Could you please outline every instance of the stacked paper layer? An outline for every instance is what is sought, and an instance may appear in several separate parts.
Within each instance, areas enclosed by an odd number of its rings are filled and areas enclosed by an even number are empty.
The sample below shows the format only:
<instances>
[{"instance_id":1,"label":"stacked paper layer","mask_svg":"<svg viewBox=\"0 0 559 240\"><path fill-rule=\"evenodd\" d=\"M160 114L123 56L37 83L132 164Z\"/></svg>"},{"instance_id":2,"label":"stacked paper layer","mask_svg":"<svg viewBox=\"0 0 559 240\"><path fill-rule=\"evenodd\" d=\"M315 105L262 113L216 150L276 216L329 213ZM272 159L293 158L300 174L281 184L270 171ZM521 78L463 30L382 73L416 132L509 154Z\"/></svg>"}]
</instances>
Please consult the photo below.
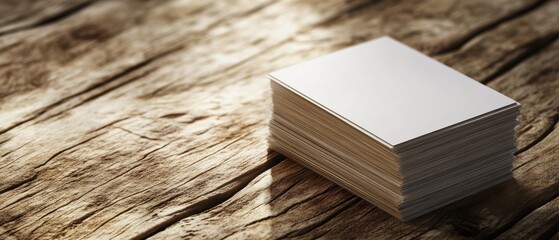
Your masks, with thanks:
<instances>
[{"instance_id":1,"label":"stacked paper layer","mask_svg":"<svg viewBox=\"0 0 559 240\"><path fill-rule=\"evenodd\" d=\"M516 149L514 131L520 106L517 102L414 50L388 37L383 37L271 73L273 113L270 125L270 147L324 176L389 213L403 220L409 220L504 181L512 178L511 169Z\"/></svg>"}]
</instances>

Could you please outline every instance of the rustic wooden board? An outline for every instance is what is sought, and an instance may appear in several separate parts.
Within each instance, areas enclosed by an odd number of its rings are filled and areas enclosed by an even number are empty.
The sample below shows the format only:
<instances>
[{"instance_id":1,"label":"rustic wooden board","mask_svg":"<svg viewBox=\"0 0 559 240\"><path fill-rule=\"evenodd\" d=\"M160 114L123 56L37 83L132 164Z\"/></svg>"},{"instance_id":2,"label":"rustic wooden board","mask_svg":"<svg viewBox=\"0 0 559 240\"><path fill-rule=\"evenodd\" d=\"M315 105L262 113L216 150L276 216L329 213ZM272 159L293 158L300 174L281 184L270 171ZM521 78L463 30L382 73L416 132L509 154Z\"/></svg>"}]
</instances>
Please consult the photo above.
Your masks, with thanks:
<instances>
[{"instance_id":1,"label":"rustic wooden board","mask_svg":"<svg viewBox=\"0 0 559 240\"><path fill-rule=\"evenodd\" d=\"M559 1L520 0L516 1L299 1L57 1L47 4L42 1L10 1L0 4L0 211L0 238L283 238L367 238L466 237L489 238L547 238L556 235L559 224L556 199L559 195L559 132L556 128L559 117ZM522 124L517 128L519 149L514 180L448 206L409 223L402 223L324 179L267 149L268 87L267 72L385 34L411 45L522 103Z\"/></svg>"}]
</instances>

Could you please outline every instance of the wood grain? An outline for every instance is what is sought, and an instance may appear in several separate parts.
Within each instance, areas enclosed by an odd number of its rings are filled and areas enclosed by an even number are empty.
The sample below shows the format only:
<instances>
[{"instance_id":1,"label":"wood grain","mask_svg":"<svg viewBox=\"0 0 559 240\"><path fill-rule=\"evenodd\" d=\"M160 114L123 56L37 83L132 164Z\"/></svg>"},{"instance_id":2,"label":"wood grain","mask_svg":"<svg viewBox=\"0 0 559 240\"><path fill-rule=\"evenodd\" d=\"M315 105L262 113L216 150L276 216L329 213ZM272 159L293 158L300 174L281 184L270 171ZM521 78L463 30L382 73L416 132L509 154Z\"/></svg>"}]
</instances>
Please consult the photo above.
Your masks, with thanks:
<instances>
[{"instance_id":1,"label":"wood grain","mask_svg":"<svg viewBox=\"0 0 559 240\"><path fill-rule=\"evenodd\" d=\"M494 238L552 237L559 223L555 209L559 190L557 158L559 104L557 100L559 55L558 1L337 1L129 1L56 1L52 3L12 1L0 5L0 62L0 238L282 238L398 238L463 237ZM522 122L517 129L520 150L515 165L515 180L451 205L410 223L402 223L324 179L267 149L268 87L267 72L385 34L391 35L523 103Z\"/></svg>"}]
</instances>

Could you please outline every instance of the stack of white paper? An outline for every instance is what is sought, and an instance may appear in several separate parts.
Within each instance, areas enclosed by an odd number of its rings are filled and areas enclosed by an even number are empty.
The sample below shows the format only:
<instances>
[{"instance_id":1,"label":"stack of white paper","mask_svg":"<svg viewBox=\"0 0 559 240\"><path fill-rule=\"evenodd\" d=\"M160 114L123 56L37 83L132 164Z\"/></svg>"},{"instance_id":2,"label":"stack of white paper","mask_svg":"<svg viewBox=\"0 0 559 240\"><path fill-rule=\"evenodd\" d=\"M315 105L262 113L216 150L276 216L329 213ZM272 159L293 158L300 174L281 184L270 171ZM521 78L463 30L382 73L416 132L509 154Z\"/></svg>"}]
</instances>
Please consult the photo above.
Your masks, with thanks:
<instances>
[{"instance_id":1,"label":"stack of white paper","mask_svg":"<svg viewBox=\"0 0 559 240\"><path fill-rule=\"evenodd\" d=\"M273 112L270 128L270 147L324 176L402 220L409 220L511 178L511 168L516 148L514 132L520 105L513 100L426 56L388 37L383 37L300 64L271 73Z\"/></svg>"}]
</instances>

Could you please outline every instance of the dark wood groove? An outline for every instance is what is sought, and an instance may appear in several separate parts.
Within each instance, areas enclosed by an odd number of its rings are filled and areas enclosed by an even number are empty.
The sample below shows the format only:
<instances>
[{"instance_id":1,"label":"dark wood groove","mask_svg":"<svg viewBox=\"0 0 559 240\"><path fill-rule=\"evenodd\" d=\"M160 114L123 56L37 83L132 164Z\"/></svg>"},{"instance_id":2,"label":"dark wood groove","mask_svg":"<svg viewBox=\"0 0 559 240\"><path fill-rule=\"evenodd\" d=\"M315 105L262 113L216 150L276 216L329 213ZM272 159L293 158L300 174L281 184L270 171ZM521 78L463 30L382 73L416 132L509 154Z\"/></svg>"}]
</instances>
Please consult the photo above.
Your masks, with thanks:
<instances>
[{"instance_id":1,"label":"dark wood groove","mask_svg":"<svg viewBox=\"0 0 559 240\"><path fill-rule=\"evenodd\" d=\"M280 239L286 237L297 237L305 234L329 222L337 216L344 212L346 210L353 206L355 206L360 200L357 196L352 196L346 200L339 203L335 205L331 209L327 209L319 214L321 214L325 212L336 208L342 205L345 205L340 208L335 210L330 214L323 219L319 221L312 224L308 225L301 229L290 232L280 237Z\"/></svg>"},{"instance_id":2,"label":"dark wood groove","mask_svg":"<svg viewBox=\"0 0 559 240\"><path fill-rule=\"evenodd\" d=\"M486 32L488 32L502 24L509 21L522 16L534 10L546 2L548 0L538 0L524 7L501 18L495 20L487 24L480 26L464 35L462 38L456 39L446 46L433 53L435 55L440 55L445 54L456 51L461 48L473 39L481 35Z\"/></svg>"},{"instance_id":3,"label":"dark wood groove","mask_svg":"<svg viewBox=\"0 0 559 240\"><path fill-rule=\"evenodd\" d=\"M174 52L179 51L182 47L179 46L167 51L166 51L145 59L124 69L124 70L113 75L82 90L78 92L62 98L55 102L44 107L25 119L14 124L4 129L0 130L0 135L5 133L28 122L32 121L40 117L46 113L51 109L61 105L69 101L74 98L92 91L106 85L131 73L142 68L159 59L165 57ZM76 107L90 101L103 95L111 91L127 84L133 81L138 79L140 77L136 77L100 92L89 97L73 107ZM53 115L46 118L46 120L59 115L63 113L61 112Z\"/></svg>"},{"instance_id":4,"label":"dark wood groove","mask_svg":"<svg viewBox=\"0 0 559 240\"><path fill-rule=\"evenodd\" d=\"M71 221L71 222L60 230L60 232L64 232L68 229L76 226L80 224L101 210L102 209L97 209L88 212L80 217Z\"/></svg>"},{"instance_id":5,"label":"dark wood groove","mask_svg":"<svg viewBox=\"0 0 559 240\"><path fill-rule=\"evenodd\" d=\"M495 28L502 24L511 20L522 16L536 9L545 3L548 0L537 0L528 5L525 6L500 18L494 20L486 24L480 26L465 34L459 38L454 39L448 44L444 47L433 53L433 54L437 55L449 53L455 51L459 49L470 41L478 36Z\"/></svg>"},{"instance_id":6,"label":"dark wood groove","mask_svg":"<svg viewBox=\"0 0 559 240\"><path fill-rule=\"evenodd\" d=\"M37 174L34 174L22 180L16 182L5 187L1 189L0 190L0 195L18 188L29 183L33 181L37 178Z\"/></svg>"},{"instance_id":7,"label":"dark wood groove","mask_svg":"<svg viewBox=\"0 0 559 240\"><path fill-rule=\"evenodd\" d=\"M261 174L279 163L285 159L284 155L277 154L264 163L250 170L227 182L223 186L229 185L238 182L238 184L233 185L230 189L206 198L184 208L174 215L167 219L153 226L148 228L132 237L131 239L146 239L164 230L170 226L190 216L204 212L213 208L228 200L248 185L253 180Z\"/></svg>"},{"instance_id":8,"label":"dark wood groove","mask_svg":"<svg viewBox=\"0 0 559 240\"><path fill-rule=\"evenodd\" d=\"M539 201L534 201L525 208L513 215L512 221L511 221L499 228L493 229L492 231L477 237L480 239L494 239L506 231L510 229L528 215L549 202L559 197L559 182L557 182L543 190L543 196L538 196ZM554 192L551 194L544 194L548 192Z\"/></svg>"},{"instance_id":9,"label":"dark wood groove","mask_svg":"<svg viewBox=\"0 0 559 240\"><path fill-rule=\"evenodd\" d=\"M14 149L7 151L3 154L0 157L4 158L5 157L15 152L28 145L31 142L27 142L23 144Z\"/></svg>"},{"instance_id":10,"label":"dark wood groove","mask_svg":"<svg viewBox=\"0 0 559 240\"><path fill-rule=\"evenodd\" d=\"M37 221L38 221L44 218L53 213L59 209L64 207L82 198L88 194L101 187L121 177L137 168L142 164L140 163L139 163L134 166L117 175L106 181L101 184L97 185L85 192L56 208L41 216ZM141 162L146 159L152 154L166 147L175 141L171 141L167 143L150 151L143 155L141 159L137 160ZM45 221L33 229L32 232L42 227L47 221ZM91 214L95 214L95 212Z\"/></svg>"},{"instance_id":11,"label":"dark wood groove","mask_svg":"<svg viewBox=\"0 0 559 240\"><path fill-rule=\"evenodd\" d=\"M49 16L33 24L27 26L23 26L11 29L0 33L0 37L31 29L40 27L58 22L68 18L80 12L90 6L95 2L93 1L87 1L82 3L81 3L64 10L51 16Z\"/></svg>"},{"instance_id":12,"label":"dark wood groove","mask_svg":"<svg viewBox=\"0 0 559 240\"><path fill-rule=\"evenodd\" d=\"M164 193L168 193L174 189L183 186L195 180L199 177L219 167L219 165L215 165L189 178L185 181L175 185L168 191ZM178 198L183 194L179 192L159 202L151 207L149 208L152 210L165 206L171 202L172 201ZM179 214L184 210L180 209L173 212L167 215L172 215ZM224 160L225 161L226 161L237 155L239 153L237 153ZM202 195L207 195L207 193L196 197L200 199L201 198L205 197ZM215 153L210 154L203 158L209 157L213 155L218 152L213 152ZM213 190L219 190L221 186Z\"/></svg>"},{"instance_id":13,"label":"dark wood groove","mask_svg":"<svg viewBox=\"0 0 559 240\"><path fill-rule=\"evenodd\" d=\"M336 188L336 185L332 185L319 192L315 195L305 198L300 201L296 202L280 211L268 216L266 216L262 218L254 220L243 225L245 226L242 227L248 227L259 223L265 221L272 219L273 219L284 214L288 212L294 208L302 204L306 203L315 199L316 198L329 193L329 191ZM239 232L241 230L236 230L238 231L233 231L225 236L220 239L223 240Z\"/></svg>"},{"instance_id":14,"label":"dark wood groove","mask_svg":"<svg viewBox=\"0 0 559 240\"><path fill-rule=\"evenodd\" d=\"M336 15L332 17L313 25L313 27L318 27L328 25L333 23L341 19L342 18L360 11L370 6L381 2L382 1L369 0L365 0L367 1L360 2L342 12L340 12Z\"/></svg>"},{"instance_id":15,"label":"dark wood groove","mask_svg":"<svg viewBox=\"0 0 559 240\"><path fill-rule=\"evenodd\" d=\"M29 14L25 14L14 17L11 17L11 19L7 19L7 20L0 21L0 28L2 28L8 26L12 24L20 21L23 20L29 16Z\"/></svg>"},{"instance_id":16,"label":"dark wood groove","mask_svg":"<svg viewBox=\"0 0 559 240\"><path fill-rule=\"evenodd\" d=\"M559 221L557 218L555 222L549 229L548 229L541 233L537 238L537 240L543 240L552 239L559 231Z\"/></svg>"},{"instance_id":17,"label":"dark wood groove","mask_svg":"<svg viewBox=\"0 0 559 240\"><path fill-rule=\"evenodd\" d=\"M523 52L516 57L505 64L495 72L485 78L480 80L480 83L487 84L496 79L500 77L510 71L523 62L535 55L539 53L547 47L553 44L559 37L559 32L553 32L541 38L536 39L530 43L526 45L527 50Z\"/></svg>"},{"instance_id":18,"label":"dark wood groove","mask_svg":"<svg viewBox=\"0 0 559 240\"><path fill-rule=\"evenodd\" d=\"M89 87L82 91L65 98L58 102L46 108L47 110L54 107L62 104L78 96L91 92L104 86L106 86L130 74L159 60L179 51L184 47L179 46L163 52L139 62L112 76ZM85 104L106 94L140 79L150 74L157 69L153 68L146 71L137 76L132 77L114 85L106 88L101 91L90 96L69 108L39 120L37 121L40 123L56 117L64 113L65 112ZM48 111L44 111L39 115L33 118L36 119Z\"/></svg>"},{"instance_id":19,"label":"dark wood groove","mask_svg":"<svg viewBox=\"0 0 559 240\"><path fill-rule=\"evenodd\" d=\"M47 159L47 160L40 164L34 167L35 169L39 169L45 166L46 165L55 158L64 153L68 151L86 143L104 134L105 133L101 133L96 135L95 135L84 140L79 142L79 143L72 145L57 152Z\"/></svg>"},{"instance_id":20,"label":"dark wood groove","mask_svg":"<svg viewBox=\"0 0 559 240\"><path fill-rule=\"evenodd\" d=\"M163 139L149 137L132 131L124 128L122 127L116 127L116 128L128 133L136 136L146 140L155 141L160 141Z\"/></svg>"},{"instance_id":21,"label":"dark wood groove","mask_svg":"<svg viewBox=\"0 0 559 240\"><path fill-rule=\"evenodd\" d=\"M16 42L15 42L7 45L0 48L0 53L2 53L11 49L20 45L23 42L18 42L20 41ZM1 96L0 99L1 99L6 96ZM0 67L4 67L6 65L4 65L0 66ZM8 63L6 64L10 64L12 63Z\"/></svg>"},{"instance_id":22,"label":"dark wood groove","mask_svg":"<svg viewBox=\"0 0 559 240\"><path fill-rule=\"evenodd\" d=\"M559 112L550 118L552 123L551 123L544 132L527 145L516 151L515 155L518 155L528 150L536 145L542 141L553 132L553 131L556 127L559 121ZM529 161L525 163L514 168L514 170L515 170L521 167L525 164L529 162Z\"/></svg>"},{"instance_id":23,"label":"dark wood groove","mask_svg":"<svg viewBox=\"0 0 559 240\"><path fill-rule=\"evenodd\" d=\"M27 198L33 197L35 195L43 191L45 189L41 189L36 191L35 191L31 193L25 195L21 197L9 204L1 208L0 207L0 211L8 208L9 207L13 206Z\"/></svg>"},{"instance_id":24,"label":"dark wood groove","mask_svg":"<svg viewBox=\"0 0 559 240\"><path fill-rule=\"evenodd\" d=\"M297 181L295 181L291 184L289 184L287 188L284 189L271 198L268 203L271 203L288 192L296 186L302 182L301 179L297 179ZM299 170L292 174L301 174L301 173L303 169ZM315 175L315 176L309 179L310 180L312 180L318 178L318 175Z\"/></svg>"},{"instance_id":25,"label":"dark wood groove","mask_svg":"<svg viewBox=\"0 0 559 240\"><path fill-rule=\"evenodd\" d=\"M143 204L143 201L142 203L135 205L136 204L131 205L123 210L118 212L119 213L115 214L111 217L105 220L100 224L92 230L86 235L86 237L100 229L108 223L118 217L130 211L136 207L141 204Z\"/></svg>"},{"instance_id":26,"label":"dark wood groove","mask_svg":"<svg viewBox=\"0 0 559 240\"><path fill-rule=\"evenodd\" d=\"M331 191L337 188L337 186L333 184L332 185L319 192L315 195L310 196L301 200L301 201L296 202L280 211L266 217L252 221L244 225L246 227L251 226L258 223L271 219L275 218L284 214L290 211L296 207L320 197L327 194ZM232 235L238 232L235 232L235 231L230 234ZM227 235L226 237L223 238L227 238Z\"/></svg>"},{"instance_id":27,"label":"dark wood groove","mask_svg":"<svg viewBox=\"0 0 559 240\"><path fill-rule=\"evenodd\" d=\"M448 216L449 212L447 211L448 212L438 213L437 212L438 217L436 218L434 222L431 220L428 221L422 224L421 224L413 230L410 231L403 235L398 238L398 240L404 239L409 236L421 229L427 226L436 226L444 219ZM429 229L425 230L423 230L414 237L411 239L415 239L427 232Z\"/></svg>"}]
</instances>

